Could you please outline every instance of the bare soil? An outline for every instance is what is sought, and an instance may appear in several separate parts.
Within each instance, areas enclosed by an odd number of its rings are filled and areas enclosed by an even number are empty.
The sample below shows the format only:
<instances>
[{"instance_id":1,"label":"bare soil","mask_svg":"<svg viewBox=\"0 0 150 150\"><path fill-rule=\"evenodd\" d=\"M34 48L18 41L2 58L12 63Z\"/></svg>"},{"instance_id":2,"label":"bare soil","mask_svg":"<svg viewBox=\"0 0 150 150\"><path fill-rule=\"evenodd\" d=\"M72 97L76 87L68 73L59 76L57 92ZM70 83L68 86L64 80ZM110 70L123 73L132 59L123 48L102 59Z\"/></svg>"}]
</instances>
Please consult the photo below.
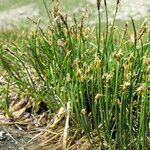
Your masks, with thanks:
<instances>
[{"instance_id":1,"label":"bare soil","mask_svg":"<svg viewBox=\"0 0 150 150\"><path fill-rule=\"evenodd\" d=\"M0 150L25 150L27 149L23 146L30 138L25 135L24 132L19 130L13 126L9 127L11 126L0 126Z\"/></svg>"}]
</instances>

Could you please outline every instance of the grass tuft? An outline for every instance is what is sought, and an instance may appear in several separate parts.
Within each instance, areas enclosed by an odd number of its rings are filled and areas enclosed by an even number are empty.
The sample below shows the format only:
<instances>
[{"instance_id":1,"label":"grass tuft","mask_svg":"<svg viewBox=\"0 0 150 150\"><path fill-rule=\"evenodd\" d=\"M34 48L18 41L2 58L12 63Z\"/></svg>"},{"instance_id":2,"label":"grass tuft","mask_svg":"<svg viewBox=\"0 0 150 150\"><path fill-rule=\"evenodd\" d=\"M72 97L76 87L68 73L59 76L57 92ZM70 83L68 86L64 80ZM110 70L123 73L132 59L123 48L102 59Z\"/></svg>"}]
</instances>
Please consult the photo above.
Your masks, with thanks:
<instances>
[{"instance_id":1,"label":"grass tuft","mask_svg":"<svg viewBox=\"0 0 150 150\"><path fill-rule=\"evenodd\" d=\"M48 12L50 20L50 26L46 29L40 28L40 20L37 24L36 30L23 37L24 43L17 41L17 44L8 45L1 48L0 62L3 66L3 69L7 71L8 75L6 78L10 80L13 84L17 85L20 91L34 98L35 102L44 101L52 112L56 112L62 106L66 106L69 101L70 115L69 120L75 122L75 127L80 129L82 135L86 135L93 147L98 146L94 138L98 138L98 145L99 149L146 149L149 126L150 110L150 63L150 35L149 22L145 22L138 32L135 21L132 19L133 31L129 32L127 23L121 33L115 26L115 17L111 26L108 22L107 4L105 0L106 20L106 28L102 29L101 23L100 2L102 2L97 0L98 18L98 23L92 32L90 26L84 24L86 16L83 16L79 25L73 17L74 23L70 24L67 20L68 18L60 12L60 8L57 3L53 2L54 6L51 13ZM115 16L118 10L119 1L117 1L116 11ZM68 120L66 120L66 125L68 128ZM64 144L66 148L66 138Z\"/></svg>"}]
</instances>

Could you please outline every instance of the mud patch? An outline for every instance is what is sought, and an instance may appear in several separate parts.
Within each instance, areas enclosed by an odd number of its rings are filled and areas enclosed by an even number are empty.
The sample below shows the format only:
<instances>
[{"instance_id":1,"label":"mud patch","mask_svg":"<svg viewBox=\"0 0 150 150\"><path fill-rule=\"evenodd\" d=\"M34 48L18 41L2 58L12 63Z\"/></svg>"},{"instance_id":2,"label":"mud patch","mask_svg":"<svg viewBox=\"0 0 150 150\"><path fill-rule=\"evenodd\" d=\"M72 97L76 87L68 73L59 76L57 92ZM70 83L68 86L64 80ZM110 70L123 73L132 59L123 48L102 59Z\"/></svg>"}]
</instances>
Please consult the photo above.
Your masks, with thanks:
<instances>
[{"instance_id":1,"label":"mud patch","mask_svg":"<svg viewBox=\"0 0 150 150\"><path fill-rule=\"evenodd\" d=\"M25 148L24 146L27 141L30 140L30 135L24 135L26 134L22 131L20 131L14 127L9 127L7 126L3 127L5 126L0 126L0 149L3 150L27 150L26 146Z\"/></svg>"},{"instance_id":2,"label":"mud patch","mask_svg":"<svg viewBox=\"0 0 150 150\"><path fill-rule=\"evenodd\" d=\"M22 19L26 19L27 15L29 17L33 17L38 16L39 12L39 11L35 6L34 4L30 4L30 5L23 6L16 8L7 10L7 11L0 12L0 29L8 28L12 27L12 25L22 20Z\"/></svg>"}]
</instances>

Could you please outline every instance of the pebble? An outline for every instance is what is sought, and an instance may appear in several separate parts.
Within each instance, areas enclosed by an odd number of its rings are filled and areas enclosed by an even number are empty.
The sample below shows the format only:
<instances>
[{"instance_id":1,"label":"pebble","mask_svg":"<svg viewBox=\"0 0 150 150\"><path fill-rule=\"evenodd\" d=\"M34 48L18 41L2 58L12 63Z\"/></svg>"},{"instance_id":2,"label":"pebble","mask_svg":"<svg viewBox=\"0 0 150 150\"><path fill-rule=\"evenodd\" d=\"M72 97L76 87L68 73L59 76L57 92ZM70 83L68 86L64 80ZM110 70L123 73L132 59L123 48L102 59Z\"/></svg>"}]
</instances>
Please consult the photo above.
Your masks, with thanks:
<instances>
[{"instance_id":1,"label":"pebble","mask_svg":"<svg viewBox=\"0 0 150 150\"><path fill-rule=\"evenodd\" d=\"M0 131L0 141L5 141L7 138L7 133L3 131Z\"/></svg>"}]
</instances>

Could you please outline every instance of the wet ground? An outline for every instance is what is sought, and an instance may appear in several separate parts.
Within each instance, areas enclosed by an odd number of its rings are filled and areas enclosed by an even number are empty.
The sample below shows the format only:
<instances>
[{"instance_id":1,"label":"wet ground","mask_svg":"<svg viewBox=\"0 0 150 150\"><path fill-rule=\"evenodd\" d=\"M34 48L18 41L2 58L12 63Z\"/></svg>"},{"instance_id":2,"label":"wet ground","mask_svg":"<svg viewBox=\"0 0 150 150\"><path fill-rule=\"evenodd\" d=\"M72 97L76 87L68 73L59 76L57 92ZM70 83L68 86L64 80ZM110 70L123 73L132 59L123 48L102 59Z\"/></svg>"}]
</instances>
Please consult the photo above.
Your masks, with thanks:
<instances>
[{"instance_id":1,"label":"wet ground","mask_svg":"<svg viewBox=\"0 0 150 150\"><path fill-rule=\"evenodd\" d=\"M23 145L30 139L27 137L25 137L24 133L21 131L20 131L14 127L4 126L0 126L0 150L26 150L26 149Z\"/></svg>"}]
</instances>

